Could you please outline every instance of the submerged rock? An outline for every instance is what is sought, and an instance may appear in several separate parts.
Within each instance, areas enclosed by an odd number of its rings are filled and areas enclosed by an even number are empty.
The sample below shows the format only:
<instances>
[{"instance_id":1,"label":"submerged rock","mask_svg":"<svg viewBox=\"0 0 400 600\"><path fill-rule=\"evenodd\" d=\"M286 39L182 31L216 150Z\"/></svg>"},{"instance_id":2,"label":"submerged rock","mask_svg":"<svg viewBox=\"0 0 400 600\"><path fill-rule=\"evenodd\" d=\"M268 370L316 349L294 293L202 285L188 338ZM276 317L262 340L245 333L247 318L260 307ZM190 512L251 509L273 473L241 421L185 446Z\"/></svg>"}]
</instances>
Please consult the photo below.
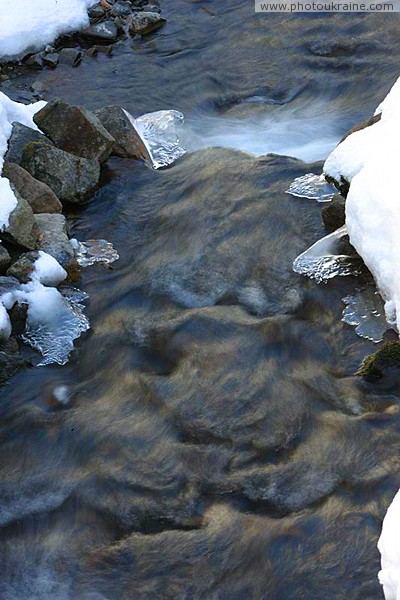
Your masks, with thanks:
<instances>
[{"instance_id":1,"label":"submerged rock","mask_svg":"<svg viewBox=\"0 0 400 600\"><path fill-rule=\"evenodd\" d=\"M0 274L4 274L11 262L11 258L7 250L0 243Z\"/></svg>"},{"instance_id":2,"label":"submerged rock","mask_svg":"<svg viewBox=\"0 0 400 600\"><path fill-rule=\"evenodd\" d=\"M35 215L36 222L39 228L41 236L40 248L57 260L62 267L67 271L71 279L76 280L79 275L79 267L75 257L75 253L70 243L67 230L67 223L64 215L56 214L46 214L45 213Z\"/></svg>"},{"instance_id":3,"label":"submerged rock","mask_svg":"<svg viewBox=\"0 0 400 600\"><path fill-rule=\"evenodd\" d=\"M12 188L17 200L17 205L11 213L9 219L9 223L8 225L1 234L5 239L13 243L29 250L37 249L39 233L32 209L24 198L22 198L14 186L11 184Z\"/></svg>"},{"instance_id":4,"label":"submerged rock","mask_svg":"<svg viewBox=\"0 0 400 600\"><path fill-rule=\"evenodd\" d=\"M345 199L339 194L335 194L335 195L331 202L324 207L321 212L322 219L326 228L333 230L343 226L345 223Z\"/></svg>"},{"instance_id":5,"label":"submerged rock","mask_svg":"<svg viewBox=\"0 0 400 600\"><path fill-rule=\"evenodd\" d=\"M130 2L125 0L118 0L113 6L109 14L113 17L124 17L129 16L132 12L133 8Z\"/></svg>"},{"instance_id":6,"label":"submerged rock","mask_svg":"<svg viewBox=\"0 0 400 600\"><path fill-rule=\"evenodd\" d=\"M59 54L59 64L66 64L75 67L79 65L82 59L82 52L74 48L63 48Z\"/></svg>"},{"instance_id":7,"label":"submerged rock","mask_svg":"<svg viewBox=\"0 0 400 600\"><path fill-rule=\"evenodd\" d=\"M22 167L14 163L5 163L3 170L3 176L9 179L19 193L30 205L34 213L62 213L62 205L58 198L48 185L35 179L31 174Z\"/></svg>"},{"instance_id":8,"label":"submerged rock","mask_svg":"<svg viewBox=\"0 0 400 600\"><path fill-rule=\"evenodd\" d=\"M48 185L62 202L83 203L87 201L88 196L94 189L99 181L100 167L98 160L79 157L63 150L40 143L31 143L26 146L23 153L21 164L33 177Z\"/></svg>"},{"instance_id":9,"label":"submerged rock","mask_svg":"<svg viewBox=\"0 0 400 600\"><path fill-rule=\"evenodd\" d=\"M138 12L133 14L130 26L130 33L144 35L152 32L160 28L166 23L166 19L165 19L155 12Z\"/></svg>"},{"instance_id":10,"label":"submerged rock","mask_svg":"<svg viewBox=\"0 0 400 600\"><path fill-rule=\"evenodd\" d=\"M150 156L144 143L139 134L123 109L118 106L108 106L94 111L94 113L105 128L115 140L111 152L117 156L138 159L151 160Z\"/></svg>"},{"instance_id":11,"label":"submerged rock","mask_svg":"<svg viewBox=\"0 0 400 600\"><path fill-rule=\"evenodd\" d=\"M395 341L386 342L378 351L365 358L361 366L357 372L357 375L361 376L368 380L373 381L379 380L384 376L386 372L394 370L398 373L400 369L400 341L395 340Z\"/></svg>"},{"instance_id":12,"label":"submerged rock","mask_svg":"<svg viewBox=\"0 0 400 600\"><path fill-rule=\"evenodd\" d=\"M28 361L21 357L18 344L15 338L0 341L0 385L4 383L17 372L21 368L28 365Z\"/></svg>"},{"instance_id":13,"label":"submerged rock","mask_svg":"<svg viewBox=\"0 0 400 600\"><path fill-rule=\"evenodd\" d=\"M53 146L52 142L41 133L20 123L16 122L13 123L11 136L8 141L8 149L4 158L5 164L7 162L20 164L23 151L26 145L32 142L37 142L46 143Z\"/></svg>"},{"instance_id":14,"label":"submerged rock","mask_svg":"<svg viewBox=\"0 0 400 600\"><path fill-rule=\"evenodd\" d=\"M42 131L44 131L59 148L80 157L102 161L106 160L109 156L115 140L92 113L83 108L76 106L72 106L58 99L54 99L34 115L34 121Z\"/></svg>"},{"instance_id":15,"label":"submerged rock","mask_svg":"<svg viewBox=\"0 0 400 600\"><path fill-rule=\"evenodd\" d=\"M84 37L88 37L109 42L115 42L118 37L118 29L116 24L112 20L108 20L97 24L92 25L79 33Z\"/></svg>"}]
</instances>

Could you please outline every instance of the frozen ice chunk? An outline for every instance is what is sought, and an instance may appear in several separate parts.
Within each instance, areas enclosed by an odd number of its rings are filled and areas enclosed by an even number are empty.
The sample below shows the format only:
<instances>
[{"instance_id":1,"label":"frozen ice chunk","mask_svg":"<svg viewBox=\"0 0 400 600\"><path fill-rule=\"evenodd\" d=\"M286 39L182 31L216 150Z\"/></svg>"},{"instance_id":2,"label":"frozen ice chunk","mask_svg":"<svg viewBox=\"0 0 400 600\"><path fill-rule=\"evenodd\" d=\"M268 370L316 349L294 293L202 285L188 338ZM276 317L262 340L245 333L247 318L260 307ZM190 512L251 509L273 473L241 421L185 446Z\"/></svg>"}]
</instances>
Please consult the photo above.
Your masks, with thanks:
<instances>
[{"instance_id":1,"label":"frozen ice chunk","mask_svg":"<svg viewBox=\"0 0 400 600\"><path fill-rule=\"evenodd\" d=\"M109 264L119 259L119 253L113 247L112 243L102 239L98 240L89 240L82 242L72 238L70 241L75 251L76 258L80 266L86 267L98 263Z\"/></svg>"},{"instance_id":2,"label":"frozen ice chunk","mask_svg":"<svg viewBox=\"0 0 400 600\"><path fill-rule=\"evenodd\" d=\"M385 332L391 327L387 322L385 316L385 309L383 300L374 287L369 287L356 294L348 296L342 299L346 306L343 311L343 321L348 324L356 327L355 331L359 336L370 340L376 343L381 341Z\"/></svg>"},{"instance_id":3,"label":"frozen ice chunk","mask_svg":"<svg viewBox=\"0 0 400 600\"><path fill-rule=\"evenodd\" d=\"M313 279L318 283L325 282L336 276L343 276L356 275L360 274L362 266L362 262L359 256L355 252L353 254L347 240L347 231L345 225L334 232L326 236L315 243L311 247L296 258L293 264L294 271L300 274L306 275Z\"/></svg>"},{"instance_id":4,"label":"frozen ice chunk","mask_svg":"<svg viewBox=\"0 0 400 600\"><path fill-rule=\"evenodd\" d=\"M323 175L316 175L312 173L308 173L295 179L290 185L286 193L299 197L310 199L314 199L320 202L330 202L337 191L336 188L328 183Z\"/></svg>"},{"instance_id":5,"label":"frozen ice chunk","mask_svg":"<svg viewBox=\"0 0 400 600\"><path fill-rule=\"evenodd\" d=\"M89 321L83 313L84 306L79 302L72 301L63 296L57 289L45 287L37 282L23 286L25 298L29 303L26 331L22 335L22 339L42 354L43 359L38 366L56 363L62 365L67 362L70 354L74 347L74 342L81 334L89 329Z\"/></svg>"},{"instance_id":6,"label":"frozen ice chunk","mask_svg":"<svg viewBox=\"0 0 400 600\"><path fill-rule=\"evenodd\" d=\"M180 145L179 134L179 130L182 126L185 118L181 112L174 110L161 110L143 115L135 120L129 113L125 111L137 131L142 139L151 157L153 166L156 169L168 166L174 162L183 155L187 151Z\"/></svg>"}]
</instances>

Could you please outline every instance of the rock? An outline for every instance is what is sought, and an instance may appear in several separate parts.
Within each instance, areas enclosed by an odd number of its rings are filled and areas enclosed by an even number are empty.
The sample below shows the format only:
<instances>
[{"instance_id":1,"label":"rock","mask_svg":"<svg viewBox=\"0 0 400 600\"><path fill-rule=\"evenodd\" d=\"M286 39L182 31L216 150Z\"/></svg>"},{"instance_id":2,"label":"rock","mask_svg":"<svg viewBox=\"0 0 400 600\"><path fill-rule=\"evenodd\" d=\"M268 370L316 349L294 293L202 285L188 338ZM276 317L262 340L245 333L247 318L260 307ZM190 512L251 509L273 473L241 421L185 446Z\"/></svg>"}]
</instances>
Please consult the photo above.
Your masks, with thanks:
<instances>
[{"instance_id":1,"label":"rock","mask_svg":"<svg viewBox=\"0 0 400 600\"><path fill-rule=\"evenodd\" d=\"M32 272L34 271L34 262L38 259L39 255L39 251L33 251L21 254L19 258L8 268L7 272L7 276L16 278L22 283L26 283L30 280Z\"/></svg>"},{"instance_id":2,"label":"rock","mask_svg":"<svg viewBox=\"0 0 400 600\"><path fill-rule=\"evenodd\" d=\"M101 19L105 14L105 10L98 4L95 5L89 8L88 13L90 19Z\"/></svg>"},{"instance_id":3,"label":"rock","mask_svg":"<svg viewBox=\"0 0 400 600\"><path fill-rule=\"evenodd\" d=\"M4 274L9 266L11 262L11 258L7 250L1 245L0 246L0 274Z\"/></svg>"},{"instance_id":4,"label":"rock","mask_svg":"<svg viewBox=\"0 0 400 600\"><path fill-rule=\"evenodd\" d=\"M55 258L59 263L68 273L71 279L76 280L79 276L79 267L75 257L75 253L69 241L66 218L62 215L52 213L48 214L43 213L34 215L41 234L41 238L40 249L44 251Z\"/></svg>"},{"instance_id":5,"label":"rock","mask_svg":"<svg viewBox=\"0 0 400 600\"><path fill-rule=\"evenodd\" d=\"M112 153L118 156L139 159L150 160L148 152L142 140L124 111L120 106L108 106L94 111L94 113L105 128L115 140L112 150Z\"/></svg>"},{"instance_id":6,"label":"rock","mask_svg":"<svg viewBox=\"0 0 400 600\"><path fill-rule=\"evenodd\" d=\"M386 342L378 351L366 357L356 374L370 381L375 381L382 378L388 371L396 371L398 377L400 366L400 341L395 340L395 341Z\"/></svg>"},{"instance_id":7,"label":"rock","mask_svg":"<svg viewBox=\"0 0 400 600\"><path fill-rule=\"evenodd\" d=\"M331 202L324 206L321 213L324 224L328 229L334 230L344 225L345 223L345 198L339 194L335 194Z\"/></svg>"},{"instance_id":8,"label":"rock","mask_svg":"<svg viewBox=\"0 0 400 600\"><path fill-rule=\"evenodd\" d=\"M12 307L9 312L9 316L11 321L12 326L12 330L11 335L21 335L25 331L26 327L26 322L28 310L28 303L20 303L16 302Z\"/></svg>"},{"instance_id":9,"label":"rock","mask_svg":"<svg viewBox=\"0 0 400 600\"><path fill-rule=\"evenodd\" d=\"M51 68L55 68L58 65L59 61L59 55L56 53L50 53L48 54L43 54L42 58L43 64L43 65Z\"/></svg>"},{"instance_id":10,"label":"rock","mask_svg":"<svg viewBox=\"0 0 400 600\"><path fill-rule=\"evenodd\" d=\"M133 13L130 28L130 34L139 34L144 35L152 32L158 29L163 26L167 21L158 14L159 13L148 12Z\"/></svg>"},{"instance_id":11,"label":"rock","mask_svg":"<svg viewBox=\"0 0 400 600\"><path fill-rule=\"evenodd\" d=\"M66 64L75 67L79 65L82 59L82 52L74 48L63 48L59 53L59 64Z\"/></svg>"},{"instance_id":12,"label":"rock","mask_svg":"<svg viewBox=\"0 0 400 600\"><path fill-rule=\"evenodd\" d=\"M12 128L11 136L8 142L8 149L4 158L6 164L7 162L20 164L24 147L31 142L39 142L46 143L50 145L53 145L51 141L39 132L20 123L14 121Z\"/></svg>"},{"instance_id":13,"label":"rock","mask_svg":"<svg viewBox=\"0 0 400 600\"><path fill-rule=\"evenodd\" d=\"M40 143L31 143L26 146L23 153L21 165L35 178L48 185L62 202L83 203L87 201L87 197L94 189L98 182L100 174L100 166L98 161L79 157L57 148Z\"/></svg>"},{"instance_id":14,"label":"rock","mask_svg":"<svg viewBox=\"0 0 400 600\"><path fill-rule=\"evenodd\" d=\"M36 97L42 97L43 93L47 90L47 86L42 82L38 80L37 79L30 87L30 88L34 93Z\"/></svg>"},{"instance_id":15,"label":"rock","mask_svg":"<svg viewBox=\"0 0 400 600\"><path fill-rule=\"evenodd\" d=\"M26 65L31 67L34 68L41 69L43 66L43 61L42 57L40 53L36 54L31 55L24 61Z\"/></svg>"},{"instance_id":16,"label":"rock","mask_svg":"<svg viewBox=\"0 0 400 600\"><path fill-rule=\"evenodd\" d=\"M109 14L113 17L124 17L129 16L132 12L132 7L129 1L119 0L113 6Z\"/></svg>"},{"instance_id":17,"label":"rock","mask_svg":"<svg viewBox=\"0 0 400 600\"><path fill-rule=\"evenodd\" d=\"M346 198L349 190L350 184L346 179L341 176L340 181L338 181L332 177L326 174L325 173L325 178L327 182L337 188L339 192L342 197Z\"/></svg>"},{"instance_id":18,"label":"rock","mask_svg":"<svg viewBox=\"0 0 400 600\"><path fill-rule=\"evenodd\" d=\"M354 133L372 125L380 121L381 117L381 113L374 115L355 125L343 136L339 143L339 144L343 142L347 137Z\"/></svg>"},{"instance_id":19,"label":"rock","mask_svg":"<svg viewBox=\"0 0 400 600\"><path fill-rule=\"evenodd\" d=\"M101 162L107 159L115 142L113 138L92 113L83 108L70 105L58 99L54 99L34 115L34 121L42 131L46 133L58 148L77 156L89 159L95 159Z\"/></svg>"},{"instance_id":20,"label":"rock","mask_svg":"<svg viewBox=\"0 0 400 600\"><path fill-rule=\"evenodd\" d=\"M94 39L103 40L109 42L115 42L118 37L118 29L115 23L111 20L107 20L97 24L92 25L82 31L81 30L81 35L85 37L96 38Z\"/></svg>"},{"instance_id":21,"label":"rock","mask_svg":"<svg viewBox=\"0 0 400 600\"><path fill-rule=\"evenodd\" d=\"M3 175L10 180L20 194L28 203L31 207L34 213L62 213L62 205L58 198L48 185L35 179L30 173L16 163L5 163L3 170Z\"/></svg>"},{"instance_id":22,"label":"rock","mask_svg":"<svg viewBox=\"0 0 400 600\"><path fill-rule=\"evenodd\" d=\"M14 186L10 184L17 199L17 205L10 215L9 220L9 225L1 232L1 236L5 239L15 244L30 250L36 249L38 245L39 232L37 227L32 209L24 198L22 198Z\"/></svg>"},{"instance_id":23,"label":"rock","mask_svg":"<svg viewBox=\"0 0 400 600\"><path fill-rule=\"evenodd\" d=\"M161 11L160 5L153 3L151 4L147 4L142 7L143 12L147 12L160 13Z\"/></svg>"},{"instance_id":24,"label":"rock","mask_svg":"<svg viewBox=\"0 0 400 600\"><path fill-rule=\"evenodd\" d=\"M28 362L20 356L18 343L14 337L0 342L0 384L2 384L15 374L21 368L28 365Z\"/></svg>"}]
</instances>

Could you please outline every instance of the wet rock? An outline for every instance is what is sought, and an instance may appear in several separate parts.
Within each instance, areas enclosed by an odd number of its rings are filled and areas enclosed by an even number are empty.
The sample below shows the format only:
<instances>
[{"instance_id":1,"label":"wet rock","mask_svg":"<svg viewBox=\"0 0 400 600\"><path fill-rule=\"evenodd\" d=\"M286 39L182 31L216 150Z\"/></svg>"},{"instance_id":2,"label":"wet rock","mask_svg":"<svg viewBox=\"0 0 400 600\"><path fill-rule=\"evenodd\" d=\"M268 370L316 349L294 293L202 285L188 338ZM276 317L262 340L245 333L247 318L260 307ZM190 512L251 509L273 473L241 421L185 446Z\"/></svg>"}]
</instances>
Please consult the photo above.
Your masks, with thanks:
<instances>
[{"instance_id":1,"label":"wet rock","mask_svg":"<svg viewBox=\"0 0 400 600\"><path fill-rule=\"evenodd\" d=\"M26 328L26 322L28 310L28 303L20 303L16 302L13 306L9 312L9 316L11 321L12 326L12 330L11 335L15 335L14 336L22 334Z\"/></svg>"},{"instance_id":2,"label":"wet rock","mask_svg":"<svg viewBox=\"0 0 400 600\"><path fill-rule=\"evenodd\" d=\"M161 13L161 9L159 5L160 4L152 3L151 4L147 4L142 7L143 12Z\"/></svg>"},{"instance_id":3,"label":"wet rock","mask_svg":"<svg viewBox=\"0 0 400 600\"><path fill-rule=\"evenodd\" d=\"M98 4L95 5L89 8L88 12L89 18L94 19L101 19L105 14L105 10Z\"/></svg>"},{"instance_id":4,"label":"wet rock","mask_svg":"<svg viewBox=\"0 0 400 600\"><path fill-rule=\"evenodd\" d=\"M21 164L33 177L48 185L62 202L83 203L87 201L89 195L97 185L100 174L100 166L98 161L76 156L63 150L40 143L31 143L26 146L23 153Z\"/></svg>"},{"instance_id":5,"label":"wet rock","mask_svg":"<svg viewBox=\"0 0 400 600\"><path fill-rule=\"evenodd\" d=\"M341 176L340 181L338 181L334 178L326 174L325 173L325 178L327 182L335 187L339 192L342 197L347 198L348 190L349 192L350 183L345 178Z\"/></svg>"},{"instance_id":6,"label":"wet rock","mask_svg":"<svg viewBox=\"0 0 400 600\"><path fill-rule=\"evenodd\" d=\"M22 283L26 283L30 280L32 273L34 270L34 265L39 256L39 251L32 251L27 253L23 253L7 270L7 276L16 278Z\"/></svg>"},{"instance_id":7,"label":"wet rock","mask_svg":"<svg viewBox=\"0 0 400 600\"><path fill-rule=\"evenodd\" d=\"M3 175L10 180L20 194L30 205L34 213L62 213L62 205L58 198L48 185L35 179L30 173L16 163L5 163L3 171Z\"/></svg>"},{"instance_id":8,"label":"wet rock","mask_svg":"<svg viewBox=\"0 0 400 600\"><path fill-rule=\"evenodd\" d=\"M148 152L141 138L122 108L118 106L108 106L94 111L94 113L105 128L115 140L112 150L113 154L122 157L150 160Z\"/></svg>"},{"instance_id":9,"label":"wet rock","mask_svg":"<svg viewBox=\"0 0 400 600\"><path fill-rule=\"evenodd\" d=\"M40 230L41 238L40 249L54 257L68 273L70 277L75 280L79 275L79 267L76 260L74 251L69 241L67 229L67 223L64 215L56 214L47 214L43 213L35 215L36 222Z\"/></svg>"},{"instance_id":10,"label":"wet rock","mask_svg":"<svg viewBox=\"0 0 400 600\"><path fill-rule=\"evenodd\" d=\"M4 383L20 369L28 364L27 361L20 356L18 344L14 337L0 342L0 384Z\"/></svg>"},{"instance_id":11,"label":"wet rock","mask_svg":"<svg viewBox=\"0 0 400 600\"><path fill-rule=\"evenodd\" d=\"M36 97L41 98L47 89L46 85L42 82L40 81L36 81L31 85L31 89L33 93L34 93Z\"/></svg>"},{"instance_id":12,"label":"wet rock","mask_svg":"<svg viewBox=\"0 0 400 600\"><path fill-rule=\"evenodd\" d=\"M355 125L343 136L339 143L339 144L343 142L347 137L354 133L372 125L380 121L381 117L381 113L377 113L379 114L374 115Z\"/></svg>"},{"instance_id":13,"label":"wet rock","mask_svg":"<svg viewBox=\"0 0 400 600\"><path fill-rule=\"evenodd\" d=\"M357 375L364 377L367 381L375 381L380 379L389 372L394 371L398 377L400 366L400 342L396 340L394 341L386 342L378 351L365 358L361 366L357 372Z\"/></svg>"},{"instance_id":14,"label":"wet rock","mask_svg":"<svg viewBox=\"0 0 400 600\"><path fill-rule=\"evenodd\" d=\"M8 149L5 155L4 161L7 162L20 164L24 147L31 142L37 142L46 143L50 145L53 145L51 141L39 132L18 122L13 122L12 131L8 144Z\"/></svg>"},{"instance_id":15,"label":"wet rock","mask_svg":"<svg viewBox=\"0 0 400 600\"><path fill-rule=\"evenodd\" d=\"M43 60L42 56L39 52L38 54L34 54L30 56L24 61L27 66L34 68L41 69L43 66Z\"/></svg>"},{"instance_id":16,"label":"wet rock","mask_svg":"<svg viewBox=\"0 0 400 600\"><path fill-rule=\"evenodd\" d=\"M63 48L59 53L59 64L64 64L69 65L75 67L79 65L82 59L82 52L74 48Z\"/></svg>"},{"instance_id":17,"label":"wet rock","mask_svg":"<svg viewBox=\"0 0 400 600\"><path fill-rule=\"evenodd\" d=\"M51 53L47 54L44 54L42 57L43 65L51 68L55 68L58 65L59 61L59 55L56 53Z\"/></svg>"},{"instance_id":18,"label":"wet rock","mask_svg":"<svg viewBox=\"0 0 400 600\"><path fill-rule=\"evenodd\" d=\"M118 37L118 29L115 23L111 20L107 20L97 24L92 25L80 32L83 37L87 37L105 41L108 42L115 42Z\"/></svg>"},{"instance_id":19,"label":"wet rock","mask_svg":"<svg viewBox=\"0 0 400 600\"><path fill-rule=\"evenodd\" d=\"M114 4L109 14L113 17L124 17L129 16L132 12L132 7L129 1L120 0Z\"/></svg>"},{"instance_id":20,"label":"wet rock","mask_svg":"<svg viewBox=\"0 0 400 600\"><path fill-rule=\"evenodd\" d=\"M346 200L339 194L335 194L331 202L326 205L321 211L322 219L326 228L334 230L344 225L345 223L345 206Z\"/></svg>"},{"instance_id":21,"label":"wet rock","mask_svg":"<svg viewBox=\"0 0 400 600\"><path fill-rule=\"evenodd\" d=\"M144 35L152 32L158 29L163 26L167 21L157 13L149 12L141 12L133 14L130 26L130 33Z\"/></svg>"},{"instance_id":22,"label":"wet rock","mask_svg":"<svg viewBox=\"0 0 400 600\"><path fill-rule=\"evenodd\" d=\"M4 274L9 266L11 262L11 258L7 250L0 243L0 274Z\"/></svg>"},{"instance_id":23,"label":"wet rock","mask_svg":"<svg viewBox=\"0 0 400 600\"><path fill-rule=\"evenodd\" d=\"M38 245L39 232L37 227L32 209L24 198L22 198L14 186L10 184L17 199L17 205L10 215L8 226L1 232L1 236L6 240L12 243L27 249L30 250L36 249Z\"/></svg>"},{"instance_id":24,"label":"wet rock","mask_svg":"<svg viewBox=\"0 0 400 600\"><path fill-rule=\"evenodd\" d=\"M49 137L59 148L80 157L97 160L101 162L107 159L115 142L113 138L92 113L83 108L70 105L58 99L54 99L34 115L34 121Z\"/></svg>"}]
</instances>

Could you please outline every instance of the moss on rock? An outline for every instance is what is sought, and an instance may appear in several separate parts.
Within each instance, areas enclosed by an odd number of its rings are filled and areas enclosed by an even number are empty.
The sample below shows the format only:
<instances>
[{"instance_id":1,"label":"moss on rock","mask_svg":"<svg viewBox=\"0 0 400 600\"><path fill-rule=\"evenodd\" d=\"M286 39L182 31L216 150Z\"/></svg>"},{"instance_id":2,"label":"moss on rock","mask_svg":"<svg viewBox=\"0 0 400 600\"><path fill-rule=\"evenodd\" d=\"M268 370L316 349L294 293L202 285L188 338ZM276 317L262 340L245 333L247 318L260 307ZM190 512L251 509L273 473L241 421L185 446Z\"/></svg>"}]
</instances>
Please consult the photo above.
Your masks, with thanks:
<instances>
[{"instance_id":1,"label":"moss on rock","mask_svg":"<svg viewBox=\"0 0 400 600\"><path fill-rule=\"evenodd\" d=\"M400 370L400 341L393 341L387 342L376 352L366 357L358 370L356 374L365 378L371 381L375 381L383 377L386 370L395 368Z\"/></svg>"}]
</instances>

